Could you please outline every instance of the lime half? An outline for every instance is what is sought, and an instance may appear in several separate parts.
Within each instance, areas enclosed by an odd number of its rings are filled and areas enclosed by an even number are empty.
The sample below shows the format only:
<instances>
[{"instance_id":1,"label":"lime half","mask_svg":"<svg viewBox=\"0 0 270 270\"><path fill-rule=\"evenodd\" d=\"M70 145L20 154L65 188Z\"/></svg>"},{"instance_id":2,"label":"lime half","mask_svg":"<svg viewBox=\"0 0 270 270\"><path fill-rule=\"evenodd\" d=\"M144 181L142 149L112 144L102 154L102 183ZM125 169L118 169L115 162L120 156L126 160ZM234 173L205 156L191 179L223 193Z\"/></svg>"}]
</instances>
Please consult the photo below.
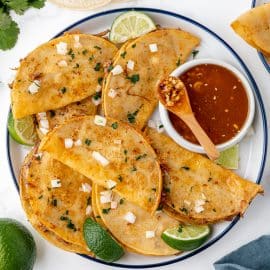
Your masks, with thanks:
<instances>
[{"instance_id":1,"label":"lime half","mask_svg":"<svg viewBox=\"0 0 270 270\"><path fill-rule=\"evenodd\" d=\"M13 118L12 112L9 113L8 122L8 129L11 136L15 141L21 144L30 146L34 145L37 140L37 135L35 127L34 120L32 116L28 116L17 120Z\"/></svg>"},{"instance_id":2,"label":"lime half","mask_svg":"<svg viewBox=\"0 0 270 270\"><path fill-rule=\"evenodd\" d=\"M239 145L236 145L220 153L220 155L217 161L217 163L225 168L230 169L238 169L239 157Z\"/></svg>"},{"instance_id":3,"label":"lime half","mask_svg":"<svg viewBox=\"0 0 270 270\"><path fill-rule=\"evenodd\" d=\"M156 29L156 25L155 24L149 16L141 12L133 11L128 11L118 16L114 21L112 25L109 37L110 40L115 43L122 43L130 39L138 37L151 31Z\"/></svg>"},{"instance_id":4,"label":"lime half","mask_svg":"<svg viewBox=\"0 0 270 270\"><path fill-rule=\"evenodd\" d=\"M167 244L171 247L178 250L186 251L195 249L202 245L206 240L210 234L211 231L209 226L207 225L181 225L178 227L170 228L164 231L161 236L162 238L165 242Z\"/></svg>"},{"instance_id":5,"label":"lime half","mask_svg":"<svg viewBox=\"0 0 270 270\"><path fill-rule=\"evenodd\" d=\"M90 250L94 252L96 256L97 256L105 261L110 262L112 262L118 260L124 254L124 250L123 249L111 236L105 229L91 218L89 218L85 220L84 226L83 228L84 238Z\"/></svg>"},{"instance_id":6,"label":"lime half","mask_svg":"<svg viewBox=\"0 0 270 270\"><path fill-rule=\"evenodd\" d=\"M30 232L21 224L15 220L7 218L0 218L0 270L13 270L17 269L24 270L32 270L36 259L36 245L32 236Z\"/></svg>"}]
</instances>

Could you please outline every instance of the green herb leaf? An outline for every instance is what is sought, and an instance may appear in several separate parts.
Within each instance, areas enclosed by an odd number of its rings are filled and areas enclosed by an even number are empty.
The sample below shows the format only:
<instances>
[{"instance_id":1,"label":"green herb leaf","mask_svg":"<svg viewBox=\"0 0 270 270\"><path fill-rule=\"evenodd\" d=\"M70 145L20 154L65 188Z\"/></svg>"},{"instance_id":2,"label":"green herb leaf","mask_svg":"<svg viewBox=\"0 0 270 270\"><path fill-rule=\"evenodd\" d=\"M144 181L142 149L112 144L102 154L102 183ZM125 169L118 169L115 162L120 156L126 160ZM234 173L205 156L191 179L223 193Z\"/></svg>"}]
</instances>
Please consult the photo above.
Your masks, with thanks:
<instances>
[{"instance_id":1,"label":"green herb leaf","mask_svg":"<svg viewBox=\"0 0 270 270\"><path fill-rule=\"evenodd\" d=\"M98 79L98 84L101 85L103 80L103 79L104 78L100 77Z\"/></svg>"},{"instance_id":2,"label":"green herb leaf","mask_svg":"<svg viewBox=\"0 0 270 270\"><path fill-rule=\"evenodd\" d=\"M67 90L66 87L62 87L60 90L62 94L66 93Z\"/></svg>"},{"instance_id":3,"label":"green herb leaf","mask_svg":"<svg viewBox=\"0 0 270 270\"><path fill-rule=\"evenodd\" d=\"M182 166L181 169L183 169L187 171L190 170L190 167L186 166Z\"/></svg>"},{"instance_id":4,"label":"green herb leaf","mask_svg":"<svg viewBox=\"0 0 270 270\"><path fill-rule=\"evenodd\" d=\"M146 157L147 155L148 154L144 154L142 155L138 155L136 158L136 160L139 160Z\"/></svg>"},{"instance_id":5,"label":"green herb leaf","mask_svg":"<svg viewBox=\"0 0 270 270\"><path fill-rule=\"evenodd\" d=\"M87 138L86 140L85 138L85 144L88 146L90 146L91 142L91 140Z\"/></svg>"},{"instance_id":6,"label":"green herb leaf","mask_svg":"<svg viewBox=\"0 0 270 270\"><path fill-rule=\"evenodd\" d=\"M44 7L45 3L45 0L28 0L29 5L35 8L41 9L40 8Z\"/></svg>"},{"instance_id":7,"label":"green herb leaf","mask_svg":"<svg viewBox=\"0 0 270 270\"><path fill-rule=\"evenodd\" d=\"M100 50L101 50L101 47L97 46L94 46L95 49Z\"/></svg>"},{"instance_id":8,"label":"green herb leaf","mask_svg":"<svg viewBox=\"0 0 270 270\"><path fill-rule=\"evenodd\" d=\"M192 54L193 59L196 57L199 52L199 50L194 50L193 49Z\"/></svg>"},{"instance_id":9,"label":"green herb leaf","mask_svg":"<svg viewBox=\"0 0 270 270\"><path fill-rule=\"evenodd\" d=\"M101 91L99 92L97 92L92 96L94 100L99 100L101 97L101 93L102 95Z\"/></svg>"},{"instance_id":10,"label":"green herb leaf","mask_svg":"<svg viewBox=\"0 0 270 270\"><path fill-rule=\"evenodd\" d=\"M95 71L100 71L101 65L101 63L99 62L97 63L96 64L94 68Z\"/></svg>"},{"instance_id":11,"label":"green herb leaf","mask_svg":"<svg viewBox=\"0 0 270 270\"><path fill-rule=\"evenodd\" d=\"M129 123L135 123L137 114L138 114L139 110L138 108L137 110L132 113L129 112L127 115L127 120L128 118Z\"/></svg>"},{"instance_id":12,"label":"green herb leaf","mask_svg":"<svg viewBox=\"0 0 270 270\"><path fill-rule=\"evenodd\" d=\"M111 127L114 129L117 129L118 128L118 124L119 123L116 122L112 123Z\"/></svg>"},{"instance_id":13,"label":"green herb leaf","mask_svg":"<svg viewBox=\"0 0 270 270\"><path fill-rule=\"evenodd\" d=\"M139 74L135 74L131 76L127 76L127 80L128 79L134 84L140 80L140 75Z\"/></svg>"},{"instance_id":14,"label":"green herb leaf","mask_svg":"<svg viewBox=\"0 0 270 270\"><path fill-rule=\"evenodd\" d=\"M127 53L126 51L120 54L120 55L124 60Z\"/></svg>"},{"instance_id":15,"label":"green herb leaf","mask_svg":"<svg viewBox=\"0 0 270 270\"><path fill-rule=\"evenodd\" d=\"M102 210L103 215L104 214L108 214L111 209L112 208L105 208L103 209Z\"/></svg>"},{"instance_id":16,"label":"green herb leaf","mask_svg":"<svg viewBox=\"0 0 270 270\"><path fill-rule=\"evenodd\" d=\"M29 7L29 5L27 0L7 0L5 1L4 2L4 3L7 7L11 9L16 13L20 15L22 15Z\"/></svg>"},{"instance_id":17,"label":"green herb leaf","mask_svg":"<svg viewBox=\"0 0 270 270\"><path fill-rule=\"evenodd\" d=\"M135 48L136 47L136 43L132 45L132 48Z\"/></svg>"},{"instance_id":18,"label":"green herb leaf","mask_svg":"<svg viewBox=\"0 0 270 270\"><path fill-rule=\"evenodd\" d=\"M119 202L119 204L123 204L124 203L124 199L122 197Z\"/></svg>"}]
</instances>

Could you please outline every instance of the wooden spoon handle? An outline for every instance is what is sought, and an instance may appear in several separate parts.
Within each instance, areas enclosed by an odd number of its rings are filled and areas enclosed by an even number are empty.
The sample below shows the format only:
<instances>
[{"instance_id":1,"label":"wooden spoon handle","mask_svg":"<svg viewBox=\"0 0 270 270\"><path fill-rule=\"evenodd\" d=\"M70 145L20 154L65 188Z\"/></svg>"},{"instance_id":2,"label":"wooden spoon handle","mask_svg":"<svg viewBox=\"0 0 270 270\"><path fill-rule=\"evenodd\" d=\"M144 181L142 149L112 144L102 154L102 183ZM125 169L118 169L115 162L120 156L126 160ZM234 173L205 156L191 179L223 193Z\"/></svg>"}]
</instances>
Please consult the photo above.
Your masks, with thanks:
<instances>
[{"instance_id":1,"label":"wooden spoon handle","mask_svg":"<svg viewBox=\"0 0 270 270\"><path fill-rule=\"evenodd\" d=\"M184 115L181 115L181 119L186 123L193 133L199 142L206 152L206 153L211 160L215 160L219 157L219 153L214 144L202 128L198 122L193 114L188 114Z\"/></svg>"}]
</instances>

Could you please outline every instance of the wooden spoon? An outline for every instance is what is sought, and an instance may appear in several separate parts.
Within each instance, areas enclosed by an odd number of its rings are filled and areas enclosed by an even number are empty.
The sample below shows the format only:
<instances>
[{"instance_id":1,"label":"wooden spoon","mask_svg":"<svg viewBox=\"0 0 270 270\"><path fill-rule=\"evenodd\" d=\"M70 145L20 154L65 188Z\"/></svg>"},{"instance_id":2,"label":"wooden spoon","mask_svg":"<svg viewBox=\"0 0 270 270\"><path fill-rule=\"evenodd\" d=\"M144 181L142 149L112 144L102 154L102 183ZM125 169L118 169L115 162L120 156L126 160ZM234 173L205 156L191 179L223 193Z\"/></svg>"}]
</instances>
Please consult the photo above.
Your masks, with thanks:
<instances>
[{"instance_id":1,"label":"wooden spoon","mask_svg":"<svg viewBox=\"0 0 270 270\"><path fill-rule=\"evenodd\" d=\"M179 78L170 76L162 81L159 85L158 90L158 96L160 101L166 108L168 110L183 120L191 130L203 148L210 159L215 160L219 157L219 153L214 144L202 128L196 119L192 111L187 91L185 86L183 82Z\"/></svg>"}]
</instances>

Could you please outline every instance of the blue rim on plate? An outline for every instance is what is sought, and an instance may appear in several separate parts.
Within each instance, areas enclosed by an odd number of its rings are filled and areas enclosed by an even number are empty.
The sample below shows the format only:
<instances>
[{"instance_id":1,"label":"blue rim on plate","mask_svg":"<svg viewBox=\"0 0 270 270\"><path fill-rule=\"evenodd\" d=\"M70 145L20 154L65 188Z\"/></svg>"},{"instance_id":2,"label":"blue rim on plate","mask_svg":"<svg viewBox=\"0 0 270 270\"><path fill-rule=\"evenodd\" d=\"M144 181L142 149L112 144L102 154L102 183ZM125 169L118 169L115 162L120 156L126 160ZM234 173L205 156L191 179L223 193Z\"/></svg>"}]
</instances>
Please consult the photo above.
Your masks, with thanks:
<instances>
[{"instance_id":1,"label":"blue rim on plate","mask_svg":"<svg viewBox=\"0 0 270 270\"><path fill-rule=\"evenodd\" d=\"M98 13L84 18L72 24L63 30L54 37L60 36L65 32L75 27L80 24L92 19L106 15L115 13L124 12L131 10L134 10L162 14L170 16L184 20L202 29L210 34L222 43L233 55L239 62L241 66L246 73L252 85L254 91L261 110L262 116L263 127L264 135L264 142L262 159L258 176L255 182L260 184L264 169L267 153L268 140L267 123L264 105L262 99L261 95L255 80L250 72L248 68L240 57L229 44L214 32L208 28L196 21L182 15L164 10L159 9L145 8L141 7L137 8L123 8L110 10ZM147 268L158 267L167 265L182 261L195 255L201 252L211 246L229 232L234 225L238 222L239 216L233 219L228 227L221 233L203 246L181 257L170 260L164 262L151 264L141 265L131 265L118 263L114 263L106 262L96 258L89 257L85 255L78 254L83 257L99 263L115 267L130 268ZM19 192L19 187L16 178L14 170L12 164L10 152L10 138L7 129L7 149L9 166L10 168L14 183Z\"/></svg>"},{"instance_id":2,"label":"blue rim on plate","mask_svg":"<svg viewBox=\"0 0 270 270\"><path fill-rule=\"evenodd\" d=\"M258 51L257 50L258 54L258 55L261 61L265 67L265 68L270 74L270 63L268 63L266 59L262 53ZM252 4L251 7L253 8L257 6L257 0L252 0Z\"/></svg>"}]
</instances>

